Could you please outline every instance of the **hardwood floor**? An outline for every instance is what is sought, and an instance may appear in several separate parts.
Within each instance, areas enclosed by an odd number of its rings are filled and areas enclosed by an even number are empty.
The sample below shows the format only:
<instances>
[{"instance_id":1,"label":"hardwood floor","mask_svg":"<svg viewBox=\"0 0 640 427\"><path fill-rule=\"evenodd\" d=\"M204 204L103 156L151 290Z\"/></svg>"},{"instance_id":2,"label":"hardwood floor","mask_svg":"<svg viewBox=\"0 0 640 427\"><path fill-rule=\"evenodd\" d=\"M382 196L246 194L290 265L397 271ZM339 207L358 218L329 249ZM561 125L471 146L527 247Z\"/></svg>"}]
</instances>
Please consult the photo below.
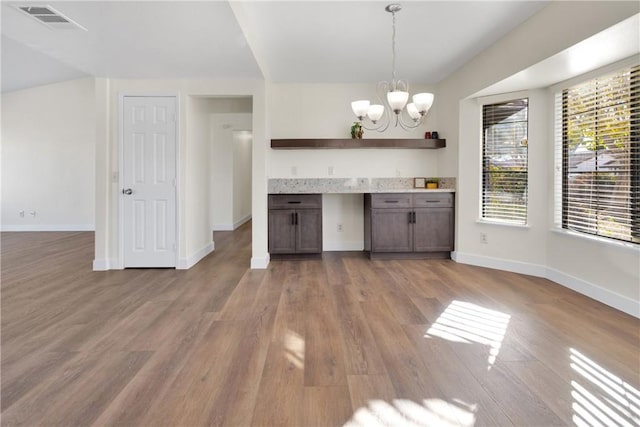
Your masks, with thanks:
<instances>
[{"instance_id":1,"label":"hardwood floor","mask_svg":"<svg viewBox=\"0 0 640 427\"><path fill-rule=\"evenodd\" d=\"M1 280L1 424L31 426L187 426L222 425L363 426L640 425L640 321L543 279L458 264L448 260L371 261L357 253L325 253L322 260L272 261L267 271L248 271L251 233L249 224L235 232L215 233L217 251L188 271L131 269L122 271L92 272L93 233L2 233Z\"/></svg>"}]
</instances>

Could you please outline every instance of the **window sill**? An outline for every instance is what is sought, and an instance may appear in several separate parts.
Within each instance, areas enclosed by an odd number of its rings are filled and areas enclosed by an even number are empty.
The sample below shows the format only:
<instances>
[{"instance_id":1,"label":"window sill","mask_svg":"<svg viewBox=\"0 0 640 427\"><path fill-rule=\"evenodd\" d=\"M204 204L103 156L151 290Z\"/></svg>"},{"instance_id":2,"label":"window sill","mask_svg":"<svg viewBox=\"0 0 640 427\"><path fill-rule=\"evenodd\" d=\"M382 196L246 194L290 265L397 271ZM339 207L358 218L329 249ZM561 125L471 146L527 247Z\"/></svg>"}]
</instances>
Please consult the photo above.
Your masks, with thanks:
<instances>
[{"instance_id":1,"label":"window sill","mask_svg":"<svg viewBox=\"0 0 640 427\"><path fill-rule=\"evenodd\" d=\"M590 235L555 227L550 230L553 232L561 235L570 236L579 239L583 239L599 243L618 248L626 249L635 251L640 253L640 245L638 244L628 242L618 241L599 236Z\"/></svg>"},{"instance_id":2,"label":"window sill","mask_svg":"<svg viewBox=\"0 0 640 427\"><path fill-rule=\"evenodd\" d=\"M493 221L485 219L476 219L476 223L481 224L493 225L510 227L513 228L526 229L530 229L531 227L527 224L521 224L503 221Z\"/></svg>"}]
</instances>

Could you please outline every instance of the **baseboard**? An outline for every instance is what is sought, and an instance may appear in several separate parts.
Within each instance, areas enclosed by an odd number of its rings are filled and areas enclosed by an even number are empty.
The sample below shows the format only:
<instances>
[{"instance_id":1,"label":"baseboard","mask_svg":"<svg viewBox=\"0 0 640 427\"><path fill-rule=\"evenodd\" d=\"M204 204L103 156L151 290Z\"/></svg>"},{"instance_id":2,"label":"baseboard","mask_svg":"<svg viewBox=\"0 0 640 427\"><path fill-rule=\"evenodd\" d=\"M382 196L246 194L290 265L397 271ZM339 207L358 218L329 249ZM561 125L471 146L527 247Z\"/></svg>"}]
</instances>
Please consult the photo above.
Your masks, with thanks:
<instances>
[{"instance_id":1,"label":"baseboard","mask_svg":"<svg viewBox=\"0 0 640 427\"><path fill-rule=\"evenodd\" d=\"M268 267L270 260L270 255L267 253L265 257L252 257L251 260L251 269L265 269Z\"/></svg>"},{"instance_id":2,"label":"baseboard","mask_svg":"<svg viewBox=\"0 0 640 427\"><path fill-rule=\"evenodd\" d=\"M457 252L453 252L451 259L460 263L496 269L545 278L593 299L637 318L640 318L640 302L611 291L597 285L575 277L555 269L535 264L521 262L488 257L472 254Z\"/></svg>"},{"instance_id":3,"label":"baseboard","mask_svg":"<svg viewBox=\"0 0 640 427\"><path fill-rule=\"evenodd\" d=\"M177 264L176 269L183 270L188 269L192 267L209 254L215 250L215 246L214 242L211 242L190 256L185 258L179 258Z\"/></svg>"},{"instance_id":4,"label":"baseboard","mask_svg":"<svg viewBox=\"0 0 640 427\"><path fill-rule=\"evenodd\" d=\"M364 241L324 241L323 244L323 251L364 251Z\"/></svg>"},{"instance_id":5,"label":"baseboard","mask_svg":"<svg viewBox=\"0 0 640 427\"><path fill-rule=\"evenodd\" d=\"M513 272L540 277L546 277L546 267L544 266L535 264L490 257L466 253L456 251L452 253L452 259L457 262L461 263Z\"/></svg>"},{"instance_id":6,"label":"baseboard","mask_svg":"<svg viewBox=\"0 0 640 427\"><path fill-rule=\"evenodd\" d=\"M91 224L79 225L57 225L35 224L24 225L20 224L13 224L9 225L1 225L1 232L24 232L47 231L95 231L95 226Z\"/></svg>"},{"instance_id":7,"label":"baseboard","mask_svg":"<svg viewBox=\"0 0 640 427\"><path fill-rule=\"evenodd\" d=\"M212 228L214 232L215 231L233 231L241 226L247 222L251 220L252 216L249 214L239 220L234 222L235 223L224 223L214 224Z\"/></svg>"},{"instance_id":8,"label":"baseboard","mask_svg":"<svg viewBox=\"0 0 640 427\"><path fill-rule=\"evenodd\" d=\"M233 224L229 223L222 223L220 224L214 224L212 228L213 231L234 231Z\"/></svg>"},{"instance_id":9,"label":"baseboard","mask_svg":"<svg viewBox=\"0 0 640 427\"><path fill-rule=\"evenodd\" d=\"M110 270L110 268L111 264L109 259L94 259L93 262L93 271L105 271Z\"/></svg>"},{"instance_id":10,"label":"baseboard","mask_svg":"<svg viewBox=\"0 0 640 427\"><path fill-rule=\"evenodd\" d=\"M238 228L247 222L251 220L252 217L251 214L248 214L240 219L240 220L234 222L233 227L234 230Z\"/></svg>"},{"instance_id":11,"label":"baseboard","mask_svg":"<svg viewBox=\"0 0 640 427\"><path fill-rule=\"evenodd\" d=\"M547 279L551 280L559 284L591 298L602 303L610 306L637 318L640 318L640 302L611 291L592 283L588 282L552 268L547 268Z\"/></svg>"}]
</instances>

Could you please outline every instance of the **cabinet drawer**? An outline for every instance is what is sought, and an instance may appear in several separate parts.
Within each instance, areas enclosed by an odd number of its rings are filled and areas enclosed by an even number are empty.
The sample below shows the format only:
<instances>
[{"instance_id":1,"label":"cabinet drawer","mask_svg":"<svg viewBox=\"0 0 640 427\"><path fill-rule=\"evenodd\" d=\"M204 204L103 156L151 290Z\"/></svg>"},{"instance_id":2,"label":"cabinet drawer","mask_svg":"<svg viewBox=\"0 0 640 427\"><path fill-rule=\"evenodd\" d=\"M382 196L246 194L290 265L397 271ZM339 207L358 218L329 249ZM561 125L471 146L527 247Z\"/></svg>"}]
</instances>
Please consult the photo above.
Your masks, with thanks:
<instances>
[{"instance_id":1,"label":"cabinet drawer","mask_svg":"<svg viewBox=\"0 0 640 427\"><path fill-rule=\"evenodd\" d=\"M406 208L411 207L411 194L403 193L393 194L395 193L382 193L378 194L371 194L371 208Z\"/></svg>"},{"instance_id":2,"label":"cabinet drawer","mask_svg":"<svg viewBox=\"0 0 640 427\"><path fill-rule=\"evenodd\" d=\"M454 195L453 193L423 193L419 194L413 194L413 207L453 207Z\"/></svg>"},{"instance_id":3,"label":"cabinet drawer","mask_svg":"<svg viewBox=\"0 0 640 427\"><path fill-rule=\"evenodd\" d=\"M268 198L268 209L289 209L312 208L322 208L322 194L270 194Z\"/></svg>"}]
</instances>

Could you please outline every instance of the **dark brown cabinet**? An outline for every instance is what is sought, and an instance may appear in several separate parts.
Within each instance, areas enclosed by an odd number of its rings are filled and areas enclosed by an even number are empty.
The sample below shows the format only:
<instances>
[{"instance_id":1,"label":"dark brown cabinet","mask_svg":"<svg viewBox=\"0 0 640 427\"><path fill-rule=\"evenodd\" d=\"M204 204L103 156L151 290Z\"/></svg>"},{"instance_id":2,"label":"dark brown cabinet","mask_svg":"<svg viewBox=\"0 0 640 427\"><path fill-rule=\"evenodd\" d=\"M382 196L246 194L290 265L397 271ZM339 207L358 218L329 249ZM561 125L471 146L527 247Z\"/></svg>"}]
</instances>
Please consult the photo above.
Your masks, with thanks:
<instances>
[{"instance_id":1,"label":"dark brown cabinet","mask_svg":"<svg viewBox=\"0 0 640 427\"><path fill-rule=\"evenodd\" d=\"M322 196L318 194L270 194L268 201L268 244L270 254L276 254L322 253Z\"/></svg>"},{"instance_id":2,"label":"dark brown cabinet","mask_svg":"<svg viewBox=\"0 0 640 427\"><path fill-rule=\"evenodd\" d=\"M391 257L403 255L409 257L448 257L453 249L454 221L454 193L387 193L383 194L365 194L365 250L369 252L371 257Z\"/></svg>"}]
</instances>

